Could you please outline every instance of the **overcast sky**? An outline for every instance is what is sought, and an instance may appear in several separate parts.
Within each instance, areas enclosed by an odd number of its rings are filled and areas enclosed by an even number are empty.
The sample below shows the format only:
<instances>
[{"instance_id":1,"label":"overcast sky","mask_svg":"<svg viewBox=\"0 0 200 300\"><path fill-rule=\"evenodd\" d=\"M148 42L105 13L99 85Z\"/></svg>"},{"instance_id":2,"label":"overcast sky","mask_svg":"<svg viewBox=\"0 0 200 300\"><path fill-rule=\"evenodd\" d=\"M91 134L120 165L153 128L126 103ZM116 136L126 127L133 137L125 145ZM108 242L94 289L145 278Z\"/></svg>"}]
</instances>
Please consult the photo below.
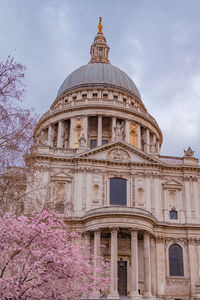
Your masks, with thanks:
<instances>
[{"instance_id":1,"label":"overcast sky","mask_svg":"<svg viewBox=\"0 0 200 300\"><path fill-rule=\"evenodd\" d=\"M110 48L110 60L113 65L119 67L132 78L139 90L146 108L156 119L163 133L164 142L162 148L162 155L183 156L183 150L190 146L195 150L195 156L200 158L200 24L200 0L48 0L0 0L0 59L4 60L8 54L15 56L16 60L27 66L26 79L27 91L24 106L32 108L40 115L46 111L55 98L59 87L68 74L80 66L88 63L90 56L90 46L97 32L98 18L102 15L103 30Z\"/></svg>"}]
</instances>

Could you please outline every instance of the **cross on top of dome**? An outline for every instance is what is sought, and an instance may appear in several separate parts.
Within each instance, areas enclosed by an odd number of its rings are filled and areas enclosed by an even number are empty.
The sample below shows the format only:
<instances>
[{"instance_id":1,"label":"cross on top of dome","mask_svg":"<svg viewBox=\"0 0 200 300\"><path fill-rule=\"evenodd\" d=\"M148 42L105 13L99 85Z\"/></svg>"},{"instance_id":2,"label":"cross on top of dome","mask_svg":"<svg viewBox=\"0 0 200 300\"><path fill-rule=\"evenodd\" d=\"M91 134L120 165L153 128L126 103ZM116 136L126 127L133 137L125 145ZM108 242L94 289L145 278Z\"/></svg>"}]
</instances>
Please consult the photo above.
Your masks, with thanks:
<instances>
[{"instance_id":1,"label":"cross on top of dome","mask_svg":"<svg viewBox=\"0 0 200 300\"><path fill-rule=\"evenodd\" d=\"M101 21L102 23L102 17L100 17L99 20L98 28L98 32L94 39L94 41L92 45L91 46L90 52L91 56L91 59L89 63L105 63L109 64L110 63L108 57L109 49L110 49L108 45L106 43L106 39L102 31L103 27Z\"/></svg>"}]
</instances>

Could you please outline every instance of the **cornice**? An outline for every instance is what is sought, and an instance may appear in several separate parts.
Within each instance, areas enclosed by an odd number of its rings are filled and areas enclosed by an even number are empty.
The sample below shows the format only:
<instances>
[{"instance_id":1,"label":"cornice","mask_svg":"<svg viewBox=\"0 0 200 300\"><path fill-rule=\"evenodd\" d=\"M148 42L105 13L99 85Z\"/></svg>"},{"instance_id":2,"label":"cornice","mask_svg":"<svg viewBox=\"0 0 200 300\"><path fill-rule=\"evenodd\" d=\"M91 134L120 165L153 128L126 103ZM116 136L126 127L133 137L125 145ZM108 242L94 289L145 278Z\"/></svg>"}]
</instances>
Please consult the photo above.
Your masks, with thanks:
<instances>
[{"instance_id":1,"label":"cornice","mask_svg":"<svg viewBox=\"0 0 200 300\"><path fill-rule=\"evenodd\" d=\"M162 162L158 163L154 162L124 162L101 159L90 158L86 157L77 157L75 156L69 157L53 156L53 154L43 153L37 153L39 154L35 154L35 158L52 162L54 161L67 162L74 162L79 163L77 162L92 163L97 163L100 168L99 164L101 164L103 169L106 166L126 166L130 168L134 167L138 167L145 168L143 167L154 169L156 168L158 172L163 172L169 170L172 172L177 171L183 175L183 171L186 171L195 172L196 174L184 177L186 179L193 177L197 178L199 176L200 172L200 166L186 166L182 165L180 166L174 165L176 166L170 165L163 165Z\"/></svg>"}]
</instances>

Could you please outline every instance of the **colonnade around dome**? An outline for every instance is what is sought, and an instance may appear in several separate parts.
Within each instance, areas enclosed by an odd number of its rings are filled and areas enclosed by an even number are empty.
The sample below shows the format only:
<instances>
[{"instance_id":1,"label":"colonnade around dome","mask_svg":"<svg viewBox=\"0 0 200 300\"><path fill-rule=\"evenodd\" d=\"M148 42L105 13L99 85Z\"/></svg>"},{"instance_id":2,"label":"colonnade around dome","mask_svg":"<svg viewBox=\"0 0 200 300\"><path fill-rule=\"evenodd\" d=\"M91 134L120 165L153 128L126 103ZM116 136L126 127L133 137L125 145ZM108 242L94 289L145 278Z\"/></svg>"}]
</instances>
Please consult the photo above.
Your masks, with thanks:
<instances>
[{"instance_id":1,"label":"colonnade around dome","mask_svg":"<svg viewBox=\"0 0 200 300\"><path fill-rule=\"evenodd\" d=\"M119 92L116 87L114 92L105 92L104 89L91 91L87 93L83 92L80 99L75 95L76 99L70 99L70 95L64 96L62 100L67 99L67 104L61 101L52 106L49 112L44 115L41 119L42 126L36 130L35 135L36 144L45 145L56 148L85 150L93 148L118 140L123 140L127 143L136 147L141 150L155 155L159 155L162 136L154 119L149 115L141 104L141 101L136 102L129 97L115 92Z\"/></svg>"}]
</instances>

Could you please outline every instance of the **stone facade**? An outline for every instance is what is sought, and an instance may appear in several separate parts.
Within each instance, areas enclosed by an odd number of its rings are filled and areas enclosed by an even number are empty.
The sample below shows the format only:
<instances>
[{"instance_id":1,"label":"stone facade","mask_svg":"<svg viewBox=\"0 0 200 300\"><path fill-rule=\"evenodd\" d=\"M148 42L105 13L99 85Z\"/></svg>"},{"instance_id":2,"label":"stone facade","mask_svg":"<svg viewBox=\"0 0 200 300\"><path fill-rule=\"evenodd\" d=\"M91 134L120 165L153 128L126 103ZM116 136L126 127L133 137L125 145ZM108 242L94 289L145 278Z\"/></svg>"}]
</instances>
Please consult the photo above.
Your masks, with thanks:
<instances>
[{"instance_id":1,"label":"stone facade","mask_svg":"<svg viewBox=\"0 0 200 300\"><path fill-rule=\"evenodd\" d=\"M34 152L36 157L35 164L36 169L34 179L27 180L27 192L28 198L25 204L25 214L45 208L55 209L68 219L73 220L73 228L83 235L86 245L90 244L94 249L94 253L103 255L111 260L111 277L119 278L119 282L113 282L105 295L112 299L127 295L134 299L180 299L184 300L199 299L200 243L200 168L192 150L189 148L182 157L161 156L162 133L154 118L148 113L133 82L124 72L110 65L108 58L109 48L100 26L91 49L91 60L89 64L73 72L64 82L57 97L49 110L39 120L34 133L35 141ZM180 246L182 253L183 274L177 276L171 275L169 254L171 245ZM113 191L111 183L113 179L124 179L125 189L125 203L110 204ZM91 80L83 76L83 69L91 73ZM104 291L97 291L97 297L101 296ZM105 71L103 80L101 69ZM35 189L38 184L43 188ZM101 244L105 247L96 246Z\"/></svg>"}]
</instances>

